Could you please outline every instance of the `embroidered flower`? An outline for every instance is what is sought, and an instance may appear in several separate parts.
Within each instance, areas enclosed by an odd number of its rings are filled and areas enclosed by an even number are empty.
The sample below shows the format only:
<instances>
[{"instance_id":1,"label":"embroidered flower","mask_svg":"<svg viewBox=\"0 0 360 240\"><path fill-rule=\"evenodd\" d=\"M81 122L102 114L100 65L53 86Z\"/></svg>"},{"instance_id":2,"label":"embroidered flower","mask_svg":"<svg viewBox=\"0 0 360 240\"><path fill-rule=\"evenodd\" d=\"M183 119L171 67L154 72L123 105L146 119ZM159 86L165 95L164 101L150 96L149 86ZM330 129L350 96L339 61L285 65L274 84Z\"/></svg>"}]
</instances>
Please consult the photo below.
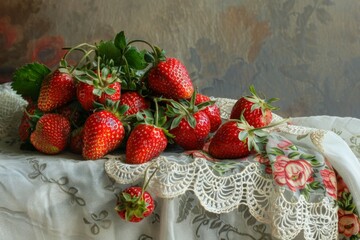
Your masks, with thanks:
<instances>
[{"instance_id":1,"label":"embroidered flower","mask_svg":"<svg viewBox=\"0 0 360 240\"><path fill-rule=\"evenodd\" d=\"M286 156L280 155L282 156L277 156L274 165L274 171L273 173L275 181L281 186L287 185L290 190L295 192L296 190L305 188L306 184L313 182L313 170L311 164L304 160L303 159L293 160L288 159Z\"/></svg>"},{"instance_id":2,"label":"embroidered flower","mask_svg":"<svg viewBox=\"0 0 360 240\"><path fill-rule=\"evenodd\" d=\"M348 194L349 190L342 177L338 174L337 175L337 180L336 178L337 184L337 196L340 197L342 196L343 192L347 192Z\"/></svg>"},{"instance_id":3,"label":"embroidered flower","mask_svg":"<svg viewBox=\"0 0 360 240\"><path fill-rule=\"evenodd\" d=\"M279 149L283 149L285 150L290 149L288 148L294 144L290 141L288 140L284 140L280 141L277 145L277 147L281 148Z\"/></svg>"},{"instance_id":4,"label":"embroidered flower","mask_svg":"<svg viewBox=\"0 0 360 240\"><path fill-rule=\"evenodd\" d=\"M320 170L320 175L321 175L323 179L323 183L326 189L327 194L328 194L335 199L337 198L337 185L335 172L331 170L327 169L322 169L324 170Z\"/></svg>"},{"instance_id":5,"label":"embroidered flower","mask_svg":"<svg viewBox=\"0 0 360 240\"><path fill-rule=\"evenodd\" d=\"M338 213L338 219L339 217L338 224L338 230L340 234L342 234L347 237L350 237L358 234L360 230L360 226L358 217L353 213L344 212L343 210L339 210Z\"/></svg>"},{"instance_id":6,"label":"embroidered flower","mask_svg":"<svg viewBox=\"0 0 360 240\"><path fill-rule=\"evenodd\" d=\"M254 160L255 160L260 163L264 165L265 165L265 173L270 174L272 174L272 170L271 166L270 161L269 159L259 154L255 156Z\"/></svg>"},{"instance_id":7,"label":"embroidered flower","mask_svg":"<svg viewBox=\"0 0 360 240\"><path fill-rule=\"evenodd\" d=\"M29 51L29 57L31 61L37 61L46 65L49 67L53 67L57 65L65 53L66 51L62 49L64 46L64 42L63 37L59 36L42 36L41 38L31 43L30 42Z\"/></svg>"}]
</instances>

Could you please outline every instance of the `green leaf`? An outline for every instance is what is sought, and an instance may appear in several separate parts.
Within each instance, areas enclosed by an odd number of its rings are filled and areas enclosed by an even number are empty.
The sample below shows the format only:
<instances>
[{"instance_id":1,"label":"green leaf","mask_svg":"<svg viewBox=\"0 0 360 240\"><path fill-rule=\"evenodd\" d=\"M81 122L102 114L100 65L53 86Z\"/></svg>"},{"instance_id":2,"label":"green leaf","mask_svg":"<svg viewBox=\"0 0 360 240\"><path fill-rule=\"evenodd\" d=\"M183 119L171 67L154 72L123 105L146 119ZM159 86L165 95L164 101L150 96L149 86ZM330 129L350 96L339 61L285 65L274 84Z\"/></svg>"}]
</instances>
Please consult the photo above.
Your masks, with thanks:
<instances>
[{"instance_id":1,"label":"green leaf","mask_svg":"<svg viewBox=\"0 0 360 240\"><path fill-rule=\"evenodd\" d=\"M103 58L103 60L108 61L113 60L115 65L116 65L120 64L121 50L116 47L112 41L101 41L98 45L97 47L96 54L99 57Z\"/></svg>"},{"instance_id":2,"label":"green leaf","mask_svg":"<svg viewBox=\"0 0 360 240\"><path fill-rule=\"evenodd\" d=\"M144 52L140 52L136 47L131 47L125 52L124 56L126 59L129 66L130 67L139 70L141 70L147 67L148 65L145 60L144 57Z\"/></svg>"},{"instance_id":3,"label":"green leaf","mask_svg":"<svg viewBox=\"0 0 360 240\"><path fill-rule=\"evenodd\" d=\"M34 101L38 98L41 86L43 79L52 71L48 67L42 64L38 63L30 63L16 70L12 78L11 86L16 92L24 97L31 97Z\"/></svg>"},{"instance_id":4,"label":"green leaf","mask_svg":"<svg viewBox=\"0 0 360 240\"><path fill-rule=\"evenodd\" d=\"M115 37L114 44L114 45L123 52L124 52L125 49L127 45L126 37L125 36L124 31L119 32Z\"/></svg>"},{"instance_id":5,"label":"green leaf","mask_svg":"<svg viewBox=\"0 0 360 240\"><path fill-rule=\"evenodd\" d=\"M146 51L144 55L144 60L148 63L154 63L155 61L155 60L154 56L150 53Z\"/></svg>"}]
</instances>

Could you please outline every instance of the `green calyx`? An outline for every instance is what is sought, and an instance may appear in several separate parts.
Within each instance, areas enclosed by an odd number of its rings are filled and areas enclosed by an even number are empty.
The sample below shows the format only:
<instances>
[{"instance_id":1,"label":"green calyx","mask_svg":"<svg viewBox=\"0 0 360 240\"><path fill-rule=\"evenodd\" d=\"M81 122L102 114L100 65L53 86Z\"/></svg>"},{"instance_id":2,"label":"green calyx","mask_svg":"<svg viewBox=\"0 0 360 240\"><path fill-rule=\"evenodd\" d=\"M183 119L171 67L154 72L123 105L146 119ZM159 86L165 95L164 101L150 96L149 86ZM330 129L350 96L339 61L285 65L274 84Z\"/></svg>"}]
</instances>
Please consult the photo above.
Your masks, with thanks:
<instances>
[{"instance_id":1,"label":"green calyx","mask_svg":"<svg viewBox=\"0 0 360 240\"><path fill-rule=\"evenodd\" d=\"M174 137L174 135L170 134L168 130L166 125L167 121L167 117L165 113L164 108L160 107L159 106L158 101L160 101L156 98L153 99L155 106L155 111L147 110L143 110L137 113L136 116L137 120L137 124L146 123L144 124L152 125L161 129L168 138L169 139L175 138Z\"/></svg>"},{"instance_id":2,"label":"green calyx","mask_svg":"<svg viewBox=\"0 0 360 240\"><path fill-rule=\"evenodd\" d=\"M120 212L125 211L125 220L128 221L134 216L140 218L144 218L144 214L148 209L149 203L146 202L144 198L144 194L151 180L155 175L158 169L158 167L157 166L148 179L147 178L148 171L149 171L152 166L152 164L146 168L144 176L144 180L143 185L141 189L141 194L137 196L133 196L125 191L121 193L118 197L118 201L119 203L115 208L116 211Z\"/></svg>"},{"instance_id":3,"label":"green calyx","mask_svg":"<svg viewBox=\"0 0 360 240\"><path fill-rule=\"evenodd\" d=\"M144 214L147 210L148 203L144 200L143 195L143 194L139 196L132 196L128 193L124 192L120 195L119 203L115 208L116 211L120 212L125 211L125 220L128 221L135 216L135 217L140 218L144 218Z\"/></svg>"},{"instance_id":4,"label":"green calyx","mask_svg":"<svg viewBox=\"0 0 360 240\"><path fill-rule=\"evenodd\" d=\"M168 102L167 107L166 114L170 119L170 129L176 128L180 123L183 118L187 121L192 128L196 128L196 120L193 115L197 112L198 112L211 105L215 104L215 101L209 101L203 102L197 105L195 105L195 103L197 91L194 91L190 100L182 99L176 101L172 99L169 99L161 98L160 101Z\"/></svg>"},{"instance_id":5,"label":"green calyx","mask_svg":"<svg viewBox=\"0 0 360 240\"><path fill-rule=\"evenodd\" d=\"M249 89L252 95L244 97L245 99L253 104L251 107L251 111L255 110L256 109L261 109L263 115L265 115L265 111L268 109L273 111L278 109L278 107L275 107L271 105L274 102L280 100L277 98L272 98L268 99L260 97L259 96L256 91L253 85L250 85Z\"/></svg>"},{"instance_id":6,"label":"green calyx","mask_svg":"<svg viewBox=\"0 0 360 240\"><path fill-rule=\"evenodd\" d=\"M284 123L288 121L288 119L285 119L281 121L274 123L268 125L263 127L257 128L255 128L248 123L242 113L239 120L230 120L232 121L236 121L237 123L237 127L241 130L238 136L239 140L243 142L247 142L248 150L251 151L253 150L258 153L263 154L266 152L265 147L268 141L268 138L269 132L265 131L265 129L273 128L274 127Z\"/></svg>"}]
</instances>

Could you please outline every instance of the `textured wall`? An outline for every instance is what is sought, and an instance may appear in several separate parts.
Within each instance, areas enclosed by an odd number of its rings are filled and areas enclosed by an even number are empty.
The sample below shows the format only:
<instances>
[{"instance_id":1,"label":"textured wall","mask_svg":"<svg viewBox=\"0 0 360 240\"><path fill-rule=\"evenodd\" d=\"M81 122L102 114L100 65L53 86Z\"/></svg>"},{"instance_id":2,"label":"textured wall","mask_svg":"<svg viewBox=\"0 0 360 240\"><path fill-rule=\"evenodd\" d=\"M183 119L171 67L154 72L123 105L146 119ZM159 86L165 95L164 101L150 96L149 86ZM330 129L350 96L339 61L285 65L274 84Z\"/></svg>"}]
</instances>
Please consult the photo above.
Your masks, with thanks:
<instances>
[{"instance_id":1,"label":"textured wall","mask_svg":"<svg viewBox=\"0 0 360 240\"><path fill-rule=\"evenodd\" d=\"M39 61L54 67L62 54L61 47L74 45L83 42L95 42L101 39L111 39L117 32L124 30L129 39L142 38L165 49L169 55L180 58L188 68L198 89L203 93L219 97L236 98L248 92L248 86L253 83L257 90L269 97L278 97L282 99L276 104L281 108L278 113L285 116L331 115L360 117L360 81L360 35L359 20L360 0L339 1L331 0L186 0L87 0L46 1L42 0L1 0L0 5L0 77L2 81L7 80L16 67L31 61Z\"/></svg>"}]
</instances>

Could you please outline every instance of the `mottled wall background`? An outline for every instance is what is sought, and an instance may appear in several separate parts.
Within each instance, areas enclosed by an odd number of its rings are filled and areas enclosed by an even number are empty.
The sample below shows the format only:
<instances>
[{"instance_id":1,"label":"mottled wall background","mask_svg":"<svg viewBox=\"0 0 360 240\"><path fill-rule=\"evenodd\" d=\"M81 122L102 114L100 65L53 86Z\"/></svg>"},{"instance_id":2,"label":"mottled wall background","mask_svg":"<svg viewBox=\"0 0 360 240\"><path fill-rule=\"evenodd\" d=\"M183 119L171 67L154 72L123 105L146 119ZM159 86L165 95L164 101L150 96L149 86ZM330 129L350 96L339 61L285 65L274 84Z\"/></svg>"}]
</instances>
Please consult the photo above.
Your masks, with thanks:
<instances>
[{"instance_id":1,"label":"mottled wall background","mask_svg":"<svg viewBox=\"0 0 360 240\"><path fill-rule=\"evenodd\" d=\"M356 0L339 1L331 0L160 0L65 0L61 1L49 0L1 0L0 5L0 81L8 81L13 71L19 66L32 61L38 61L54 67L63 54L62 47L75 45L82 42L94 43L102 39L110 39L119 31L124 30L129 39L139 38L144 39L165 49L168 55L180 58L188 68L197 87L202 93L218 97L237 98L247 93L250 84L254 84L257 90L269 97L277 97L281 99L277 104L280 108L277 113L284 116L330 115L360 117L360 24L360 1Z\"/></svg>"}]
</instances>

